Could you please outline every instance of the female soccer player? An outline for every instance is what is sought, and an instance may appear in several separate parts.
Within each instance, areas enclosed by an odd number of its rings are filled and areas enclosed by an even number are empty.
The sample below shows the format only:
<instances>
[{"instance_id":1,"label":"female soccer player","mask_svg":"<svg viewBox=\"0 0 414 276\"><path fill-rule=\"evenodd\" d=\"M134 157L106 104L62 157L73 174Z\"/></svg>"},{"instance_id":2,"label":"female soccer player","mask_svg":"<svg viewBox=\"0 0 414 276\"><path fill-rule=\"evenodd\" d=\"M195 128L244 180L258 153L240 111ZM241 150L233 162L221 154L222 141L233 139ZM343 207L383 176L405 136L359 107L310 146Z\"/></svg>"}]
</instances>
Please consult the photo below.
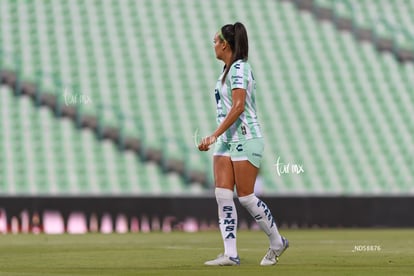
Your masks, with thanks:
<instances>
[{"instance_id":1,"label":"female soccer player","mask_svg":"<svg viewBox=\"0 0 414 276\"><path fill-rule=\"evenodd\" d=\"M289 247L288 240L280 235L272 215L266 204L254 195L254 186L260 165L264 146L263 138L256 114L255 96L255 82L250 65L247 61L248 57L248 42L247 31L242 23L238 22L223 26L214 37L214 48L217 59L224 61L224 69L217 82L215 90L215 97L217 105L217 119L218 127L212 135L203 138L198 146L200 151L208 151L211 144L215 143L214 156L214 161L215 194L218 206L219 225L224 244L224 254L220 254L216 259L205 262L205 265L223 266L228 265L239 265L240 261L237 251L236 241L237 221L237 214L233 198L233 193L235 186L240 203L246 208L269 238L270 246L260 264L265 266L276 264L279 256Z\"/></svg>"}]
</instances>

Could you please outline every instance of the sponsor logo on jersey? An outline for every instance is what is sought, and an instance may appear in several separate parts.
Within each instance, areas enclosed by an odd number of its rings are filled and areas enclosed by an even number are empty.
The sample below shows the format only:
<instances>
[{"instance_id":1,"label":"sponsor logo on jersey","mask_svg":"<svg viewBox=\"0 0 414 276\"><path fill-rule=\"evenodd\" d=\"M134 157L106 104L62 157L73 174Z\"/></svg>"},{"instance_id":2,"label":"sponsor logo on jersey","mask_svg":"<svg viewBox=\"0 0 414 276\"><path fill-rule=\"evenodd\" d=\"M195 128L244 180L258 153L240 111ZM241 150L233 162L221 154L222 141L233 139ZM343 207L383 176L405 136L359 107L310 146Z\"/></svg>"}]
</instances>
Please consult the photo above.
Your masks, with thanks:
<instances>
[{"instance_id":1,"label":"sponsor logo on jersey","mask_svg":"<svg viewBox=\"0 0 414 276\"><path fill-rule=\"evenodd\" d=\"M243 151L242 144L239 144L236 146L236 150L239 152Z\"/></svg>"}]
</instances>

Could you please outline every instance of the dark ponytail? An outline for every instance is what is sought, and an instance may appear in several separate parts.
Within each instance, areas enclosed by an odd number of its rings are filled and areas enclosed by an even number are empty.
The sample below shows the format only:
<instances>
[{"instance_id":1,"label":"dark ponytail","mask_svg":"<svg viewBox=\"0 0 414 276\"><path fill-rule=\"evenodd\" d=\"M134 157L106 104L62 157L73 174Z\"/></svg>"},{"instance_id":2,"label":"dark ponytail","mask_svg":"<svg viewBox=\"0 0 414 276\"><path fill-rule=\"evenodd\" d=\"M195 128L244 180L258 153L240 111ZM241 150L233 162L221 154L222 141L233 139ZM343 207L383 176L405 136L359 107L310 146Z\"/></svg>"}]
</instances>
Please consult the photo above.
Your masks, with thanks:
<instances>
[{"instance_id":1,"label":"dark ponytail","mask_svg":"<svg viewBox=\"0 0 414 276\"><path fill-rule=\"evenodd\" d=\"M221 33L222 39L226 40L230 47L233 53L231 61L229 65L226 65L225 71L222 80L222 84L224 84L227 75L229 71L232 64L236 61L240 59L247 62L248 56L248 38L246 29L244 25L237 21L234 25L230 24L224 25L221 29Z\"/></svg>"}]
</instances>

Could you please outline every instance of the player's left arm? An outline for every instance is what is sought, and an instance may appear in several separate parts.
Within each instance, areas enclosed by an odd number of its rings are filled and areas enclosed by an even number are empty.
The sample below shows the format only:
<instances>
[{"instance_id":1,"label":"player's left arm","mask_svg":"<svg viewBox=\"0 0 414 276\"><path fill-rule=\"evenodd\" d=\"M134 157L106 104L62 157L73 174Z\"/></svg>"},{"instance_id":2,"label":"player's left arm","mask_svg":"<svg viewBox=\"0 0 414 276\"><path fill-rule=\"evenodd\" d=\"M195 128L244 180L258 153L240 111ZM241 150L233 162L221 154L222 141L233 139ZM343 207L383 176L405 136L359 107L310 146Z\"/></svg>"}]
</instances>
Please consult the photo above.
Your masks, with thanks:
<instances>
[{"instance_id":1,"label":"player's left arm","mask_svg":"<svg viewBox=\"0 0 414 276\"><path fill-rule=\"evenodd\" d=\"M210 145L216 142L217 138L225 132L239 117L244 111L245 106L246 94L246 90L241 88L236 88L232 90L232 99L233 103L230 110L222 122L213 134L203 139L199 146L199 150L203 151L207 151Z\"/></svg>"}]
</instances>

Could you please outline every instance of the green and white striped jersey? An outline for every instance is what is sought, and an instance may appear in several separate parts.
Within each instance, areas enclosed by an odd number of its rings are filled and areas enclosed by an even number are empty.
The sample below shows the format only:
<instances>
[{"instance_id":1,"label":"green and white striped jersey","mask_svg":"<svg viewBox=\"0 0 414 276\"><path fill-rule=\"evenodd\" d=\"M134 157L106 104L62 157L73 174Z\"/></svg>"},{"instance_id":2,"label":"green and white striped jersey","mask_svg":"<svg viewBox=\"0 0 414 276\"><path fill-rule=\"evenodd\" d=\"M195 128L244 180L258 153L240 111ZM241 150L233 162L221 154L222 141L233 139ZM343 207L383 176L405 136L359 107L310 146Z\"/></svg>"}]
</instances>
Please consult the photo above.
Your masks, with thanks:
<instances>
[{"instance_id":1,"label":"green and white striped jersey","mask_svg":"<svg viewBox=\"0 0 414 276\"><path fill-rule=\"evenodd\" d=\"M246 140L254 138L263 137L256 113L256 105L255 101L256 85L250 65L248 62L242 60L238 60L233 63L226 77L224 84L222 84L222 79L224 71L220 76L217 82L215 90L215 95L217 106L217 120L218 126L224 120L231 108L233 103L232 96L232 90L238 88L246 89L246 97L244 111L229 129L218 138L225 142L230 142Z\"/></svg>"}]
</instances>

